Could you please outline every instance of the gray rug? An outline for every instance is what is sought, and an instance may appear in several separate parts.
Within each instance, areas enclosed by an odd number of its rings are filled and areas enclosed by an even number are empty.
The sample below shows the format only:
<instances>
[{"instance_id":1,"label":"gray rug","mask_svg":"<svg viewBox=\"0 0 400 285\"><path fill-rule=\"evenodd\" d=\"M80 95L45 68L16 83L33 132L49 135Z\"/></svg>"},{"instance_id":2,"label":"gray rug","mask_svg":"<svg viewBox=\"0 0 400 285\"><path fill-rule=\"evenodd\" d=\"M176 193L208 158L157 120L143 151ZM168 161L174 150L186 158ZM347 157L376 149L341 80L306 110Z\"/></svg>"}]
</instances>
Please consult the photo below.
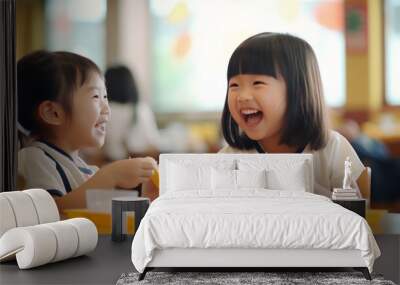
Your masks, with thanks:
<instances>
[{"instance_id":1,"label":"gray rug","mask_svg":"<svg viewBox=\"0 0 400 285\"><path fill-rule=\"evenodd\" d=\"M225 285L238 284L269 284L273 285L278 284L292 285L296 284L326 284L330 285L359 284L363 284L396 285L393 282L385 280L379 275L372 275L373 281L366 280L360 272L151 272L147 273L144 280L138 281L139 273L134 273L122 274L116 285L151 284L155 284L159 285L168 284L176 285L191 284L221 284Z\"/></svg>"}]
</instances>

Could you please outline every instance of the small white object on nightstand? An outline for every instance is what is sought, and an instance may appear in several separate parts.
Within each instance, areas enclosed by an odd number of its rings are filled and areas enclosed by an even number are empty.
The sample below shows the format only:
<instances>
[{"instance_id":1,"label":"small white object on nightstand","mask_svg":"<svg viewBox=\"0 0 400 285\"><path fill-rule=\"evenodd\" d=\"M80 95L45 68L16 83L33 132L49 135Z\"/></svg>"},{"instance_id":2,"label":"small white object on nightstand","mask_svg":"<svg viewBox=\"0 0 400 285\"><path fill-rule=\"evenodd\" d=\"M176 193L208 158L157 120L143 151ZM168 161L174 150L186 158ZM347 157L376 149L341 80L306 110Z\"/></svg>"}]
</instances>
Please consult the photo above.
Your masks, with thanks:
<instances>
[{"instance_id":1,"label":"small white object on nightstand","mask_svg":"<svg viewBox=\"0 0 400 285\"><path fill-rule=\"evenodd\" d=\"M352 177L352 173L351 166L352 168L352 163L349 157L346 157L346 159L344 163L344 175L343 184L342 188L346 190L347 189L352 189L351 187Z\"/></svg>"},{"instance_id":2,"label":"small white object on nightstand","mask_svg":"<svg viewBox=\"0 0 400 285\"><path fill-rule=\"evenodd\" d=\"M342 188L335 188L333 189L332 198L334 200L353 200L358 199L361 197L360 196L357 189L351 187L352 181L352 163L349 157L346 157L346 159L344 163L344 176Z\"/></svg>"}]
</instances>

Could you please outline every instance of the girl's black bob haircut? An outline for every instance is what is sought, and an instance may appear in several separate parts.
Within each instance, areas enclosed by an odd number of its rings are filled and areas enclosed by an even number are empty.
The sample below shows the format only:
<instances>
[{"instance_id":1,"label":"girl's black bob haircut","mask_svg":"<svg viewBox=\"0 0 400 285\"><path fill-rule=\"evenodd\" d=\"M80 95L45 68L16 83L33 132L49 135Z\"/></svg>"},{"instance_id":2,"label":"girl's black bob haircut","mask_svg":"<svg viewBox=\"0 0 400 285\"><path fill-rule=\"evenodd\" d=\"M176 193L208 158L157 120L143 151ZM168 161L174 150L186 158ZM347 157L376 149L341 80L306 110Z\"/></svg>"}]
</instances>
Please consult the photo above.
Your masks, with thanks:
<instances>
[{"instance_id":1,"label":"girl's black bob haircut","mask_svg":"<svg viewBox=\"0 0 400 285\"><path fill-rule=\"evenodd\" d=\"M305 41L297 37L288 34L272 33L260 33L247 39L238 46L231 56L228 67L227 75L228 87L230 78L242 74L261 74L274 77L282 76L286 84L287 94L287 103L282 134L280 143L293 147L303 148L308 145L311 150L318 150L326 146L328 134L322 84L316 57L310 45ZM228 90L221 121L224 138L230 146L242 150L256 148L257 142L249 138L245 133L241 131L231 115L228 105Z\"/></svg>"}]
</instances>

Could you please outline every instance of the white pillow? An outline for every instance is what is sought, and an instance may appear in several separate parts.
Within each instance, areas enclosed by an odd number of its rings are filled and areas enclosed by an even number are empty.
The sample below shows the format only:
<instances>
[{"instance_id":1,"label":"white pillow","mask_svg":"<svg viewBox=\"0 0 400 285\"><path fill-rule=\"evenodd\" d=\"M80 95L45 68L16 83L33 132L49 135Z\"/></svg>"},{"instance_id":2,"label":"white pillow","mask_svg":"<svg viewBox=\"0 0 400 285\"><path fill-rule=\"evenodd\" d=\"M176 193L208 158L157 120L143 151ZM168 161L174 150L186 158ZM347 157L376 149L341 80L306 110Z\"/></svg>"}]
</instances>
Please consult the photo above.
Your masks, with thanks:
<instances>
[{"instance_id":1,"label":"white pillow","mask_svg":"<svg viewBox=\"0 0 400 285\"><path fill-rule=\"evenodd\" d=\"M267 181L268 189L278 190L301 191L306 191L308 183L306 173L306 164L304 163L294 164L290 169L284 171L277 169L271 169L267 171Z\"/></svg>"},{"instance_id":2,"label":"white pillow","mask_svg":"<svg viewBox=\"0 0 400 285\"><path fill-rule=\"evenodd\" d=\"M267 172L264 168L264 170L252 171L254 170L236 170L237 178L237 187L240 188L267 188Z\"/></svg>"},{"instance_id":3,"label":"white pillow","mask_svg":"<svg viewBox=\"0 0 400 285\"><path fill-rule=\"evenodd\" d=\"M182 164L178 164L170 162L168 165L167 174L167 188L171 191L181 191L199 189L211 189L211 167L203 166L189 166Z\"/></svg>"},{"instance_id":4,"label":"white pillow","mask_svg":"<svg viewBox=\"0 0 400 285\"><path fill-rule=\"evenodd\" d=\"M212 189L216 190L220 189L231 190L236 190L236 184L237 186L236 179L236 170L226 169L220 169L212 168Z\"/></svg>"},{"instance_id":5,"label":"white pillow","mask_svg":"<svg viewBox=\"0 0 400 285\"><path fill-rule=\"evenodd\" d=\"M267 188L273 190L307 191L310 189L312 181L308 181L309 175L309 164L303 160L293 160L287 159L283 158L266 160L260 159L249 160L249 159L238 160L238 168L241 170L248 170L252 171L262 169L266 169L266 174Z\"/></svg>"},{"instance_id":6,"label":"white pillow","mask_svg":"<svg viewBox=\"0 0 400 285\"><path fill-rule=\"evenodd\" d=\"M212 168L212 186L214 190L222 190L220 189L229 190L236 190L242 188L267 188L266 170L259 170L261 171L253 170L238 170L218 169Z\"/></svg>"}]
</instances>

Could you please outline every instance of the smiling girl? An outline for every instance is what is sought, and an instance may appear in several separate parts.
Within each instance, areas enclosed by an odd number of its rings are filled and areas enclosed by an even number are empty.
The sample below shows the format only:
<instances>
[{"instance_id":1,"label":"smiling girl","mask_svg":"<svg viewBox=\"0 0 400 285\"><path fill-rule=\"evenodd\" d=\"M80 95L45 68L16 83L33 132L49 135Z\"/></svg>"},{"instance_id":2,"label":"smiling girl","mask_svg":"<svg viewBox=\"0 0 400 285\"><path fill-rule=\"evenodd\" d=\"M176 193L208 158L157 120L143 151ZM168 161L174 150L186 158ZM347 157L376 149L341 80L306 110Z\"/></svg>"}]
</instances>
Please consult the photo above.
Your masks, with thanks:
<instances>
[{"instance_id":1,"label":"smiling girl","mask_svg":"<svg viewBox=\"0 0 400 285\"><path fill-rule=\"evenodd\" d=\"M219 152L224 153L312 153L314 169L314 193L330 197L332 188L341 188L344 174L344 162L347 156L351 158L353 169L353 186L357 187L356 181L364 169L363 165L348 141L338 133L327 128L322 84L316 57L310 45L305 41L299 38L288 34L270 33L262 33L251 37L239 45L230 58L227 75L228 85L227 95L222 117L222 128L224 137L228 145Z\"/></svg>"}]
</instances>

